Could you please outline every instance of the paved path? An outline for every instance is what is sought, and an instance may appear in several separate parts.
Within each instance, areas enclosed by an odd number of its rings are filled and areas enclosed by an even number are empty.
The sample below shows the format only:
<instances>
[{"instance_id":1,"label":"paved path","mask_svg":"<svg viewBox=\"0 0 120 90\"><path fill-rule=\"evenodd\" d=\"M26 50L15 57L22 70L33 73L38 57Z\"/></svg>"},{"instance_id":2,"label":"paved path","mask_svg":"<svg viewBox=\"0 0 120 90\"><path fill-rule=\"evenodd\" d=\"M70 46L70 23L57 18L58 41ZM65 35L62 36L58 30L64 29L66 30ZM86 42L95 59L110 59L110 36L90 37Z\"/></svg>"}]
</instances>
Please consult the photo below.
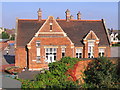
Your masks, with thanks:
<instances>
[{"instance_id":1,"label":"paved path","mask_svg":"<svg viewBox=\"0 0 120 90\"><path fill-rule=\"evenodd\" d=\"M25 79L33 80L35 75L38 75L36 74L40 73L40 71L25 71L23 72L18 74L18 78Z\"/></svg>"},{"instance_id":2,"label":"paved path","mask_svg":"<svg viewBox=\"0 0 120 90\"><path fill-rule=\"evenodd\" d=\"M21 88L21 82L17 80L7 77L2 76L2 88L15 88L18 89L16 88ZM11 89L11 90L12 90L13 89Z\"/></svg>"},{"instance_id":3,"label":"paved path","mask_svg":"<svg viewBox=\"0 0 120 90\"><path fill-rule=\"evenodd\" d=\"M0 78L2 78L2 88L14 88L18 89L16 88L21 88L21 82L17 80L13 79L9 77L4 76L8 74L4 72L2 72L2 75L1 73ZM7 67L8 66L14 65L14 59L15 61L14 56L14 46L11 46L9 50L9 54L7 55L6 56L6 51L7 47L5 50L1 51L0 52L1 54L2 52L2 61L1 59L3 68ZM11 90L12 90L13 89L11 89Z\"/></svg>"}]
</instances>

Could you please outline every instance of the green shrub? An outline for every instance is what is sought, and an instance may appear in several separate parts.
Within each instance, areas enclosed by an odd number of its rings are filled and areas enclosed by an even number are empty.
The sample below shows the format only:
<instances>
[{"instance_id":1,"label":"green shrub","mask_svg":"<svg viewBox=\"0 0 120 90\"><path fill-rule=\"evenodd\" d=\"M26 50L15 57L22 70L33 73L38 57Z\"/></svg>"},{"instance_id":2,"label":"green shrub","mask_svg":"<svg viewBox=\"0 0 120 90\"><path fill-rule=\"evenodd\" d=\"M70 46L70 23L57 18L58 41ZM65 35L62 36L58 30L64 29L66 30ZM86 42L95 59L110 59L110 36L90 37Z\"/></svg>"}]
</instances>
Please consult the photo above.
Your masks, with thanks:
<instances>
[{"instance_id":1,"label":"green shrub","mask_svg":"<svg viewBox=\"0 0 120 90\"><path fill-rule=\"evenodd\" d=\"M90 64L90 68L89 69L84 71L85 76L84 81L85 79L85 84L83 84L83 87L88 88L119 88L120 86L120 85L116 83L119 83L119 79L120 81L118 74L117 76L117 72L116 65L111 62L106 58L102 57L98 59L99 60L94 61Z\"/></svg>"},{"instance_id":2,"label":"green shrub","mask_svg":"<svg viewBox=\"0 0 120 90\"><path fill-rule=\"evenodd\" d=\"M9 34L5 33L7 32L2 32L2 39L9 39Z\"/></svg>"},{"instance_id":3,"label":"green shrub","mask_svg":"<svg viewBox=\"0 0 120 90\"><path fill-rule=\"evenodd\" d=\"M80 60L76 58L65 57L63 58L59 61L55 62L49 64L49 71L47 70L45 70L45 73L37 74L35 77L35 78L34 82L28 81L24 81L22 85L22 88L31 88L31 87L34 88L50 88L54 89L63 88L70 88L75 87L77 86L77 82L72 81L68 80L67 76L65 74L68 69L74 66L74 64L75 64ZM68 64L70 65L67 65ZM29 86L30 84L30 87Z\"/></svg>"}]
</instances>

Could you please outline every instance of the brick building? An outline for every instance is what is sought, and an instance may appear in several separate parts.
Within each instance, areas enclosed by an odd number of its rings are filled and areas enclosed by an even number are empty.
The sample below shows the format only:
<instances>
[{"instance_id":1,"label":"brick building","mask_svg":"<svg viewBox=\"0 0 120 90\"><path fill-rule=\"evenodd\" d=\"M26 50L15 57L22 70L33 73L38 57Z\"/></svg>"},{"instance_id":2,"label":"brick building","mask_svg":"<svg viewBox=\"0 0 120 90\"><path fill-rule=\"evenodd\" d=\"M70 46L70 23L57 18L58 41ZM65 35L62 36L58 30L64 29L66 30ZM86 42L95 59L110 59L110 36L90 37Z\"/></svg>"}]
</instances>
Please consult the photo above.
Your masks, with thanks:
<instances>
[{"instance_id":1,"label":"brick building","mask_svg":"<svg viewBox=\"0 0 120 90\"><path fill-rule=\"evenodd\" d=\"M110 56L110 44L108 36L108 33L103 19L101 20L81 20L81 15L79 11L77 14L77 19L73 19L73 17L74 16L70 15L70 11L67 9L65 13L66 13L66 19L62 19L58 18L56 19L52 16L50 16L46 19L42 19L42 12L39 8L38 13L38 19L17 19L16 21L17 25L16 40L16 46L15 53L16 51L15 60L15 65L18 66L22 67L26 67L30 70L39 70L43 68L48 68L48 63L54 62L60 60L62 57L67 56L81 58L95 58L101 56L111 57Z\"/></svg>"}]
</instances>

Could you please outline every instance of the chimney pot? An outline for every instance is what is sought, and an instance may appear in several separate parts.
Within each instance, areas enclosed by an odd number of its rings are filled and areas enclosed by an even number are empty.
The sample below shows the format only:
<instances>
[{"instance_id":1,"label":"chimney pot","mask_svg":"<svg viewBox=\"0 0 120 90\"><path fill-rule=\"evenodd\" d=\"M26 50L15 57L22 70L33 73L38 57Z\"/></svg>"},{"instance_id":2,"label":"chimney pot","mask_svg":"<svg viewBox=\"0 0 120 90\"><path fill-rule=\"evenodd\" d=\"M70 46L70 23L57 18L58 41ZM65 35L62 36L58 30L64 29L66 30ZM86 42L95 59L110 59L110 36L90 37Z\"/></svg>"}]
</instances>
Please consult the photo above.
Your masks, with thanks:
<instances>
[{"instance_id":1,"label":"chimney pot","mask_svg":"<svg viewBox=\"0 0 120 90\"><path fill-rule=\"evenodd\" d=\"M69 21L70 19L70 12L68 8L65 13L66 13L66 20Z\"/></svg>"},{"instance_id":2,"label":"chimney pot","mask_svg":"<svg viewBox=\"0 0 120 90\"><path fill-rule=\"evenodd\" d=\"M41 21L42 17L42 10L39 8L38 12L37 10L38 16L38 21Z\"/></svg>"},{"instance_id":3,"label":"chimney pot","mask_svg":"<svg viewBox=\"0 0 120 90\"><path fill-rule=\"evenodd\" d=\"M70 17L70 19L73 19L74 18L72 14Z\"/></svg>"},{"instance_id":4,"label":"chimney pot","mask_svg":"<svg viewBox=\"0 0 120 90\"><path fill-rule=\"evenodd\" d=\"M55 18L58 19L60 19L60 17Z\"/></svg>"},{"instance_id":5,"label":"chimney pot","mask_svg":"<svg viewBox=\"0 0 120 90\"><path fill-rule=\"evenodd\" d=\"M77 19L80 20L81 20L81 15L80 10L77 14Z\"/></svg>"}]
</instances>

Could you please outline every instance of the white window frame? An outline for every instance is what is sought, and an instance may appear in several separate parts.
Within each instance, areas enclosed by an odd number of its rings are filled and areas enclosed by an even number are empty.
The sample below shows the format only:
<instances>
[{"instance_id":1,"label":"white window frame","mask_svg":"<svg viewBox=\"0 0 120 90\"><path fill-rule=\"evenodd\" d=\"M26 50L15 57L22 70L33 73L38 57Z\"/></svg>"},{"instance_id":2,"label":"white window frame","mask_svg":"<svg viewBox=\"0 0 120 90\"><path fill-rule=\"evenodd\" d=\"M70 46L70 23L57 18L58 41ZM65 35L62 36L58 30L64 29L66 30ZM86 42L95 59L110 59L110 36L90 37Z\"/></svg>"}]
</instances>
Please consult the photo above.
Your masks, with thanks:
<instances>
[{"instance_id":1,"label":"white window frame","mask_svg":"<svg viewBox=\"0 0 120 90\"><path fill-rule=\"evenodd\" d=\"M36 53L37 55L36 60L40 60L40 48L38 46L36 49Z\"/></svg>"},{"instance_id":2,"label":"white window frame","mask_svg":"<svg viewBox=\"0 0 120 90\"><path fill-rule=\"evenodd\" d=\"M50 55L54 55L54 60L56 60L55 57L57 58L57 48L45 48L45 52L46 62L48 59L49 54ZM51 52L51 50L52 50L52 51ZM47 54L48 54L48 55L47 56Z\"/></svg>"},{"instance_id":3,"label":"white window frame","mask_svg":"<svg viewBox=\"0 0 120 90\"><path fill-rule=\"evenodd\" d=\"M81 48L76 48L76 58L82 58L83 56L83 49Z\"/></svg>"},{"instance_id":4,"label":"white window frame","mask_svg":"<svg viewBox=\"0 0 120 90\"><path fill-rule=\"evenodd\" d=\"M89 43L88 41L88 58L94 58L94 41L90 41ZM90 53L90 57L89 55Z\"/></svg>"},{"instance_id":5,"label":"white window frame","mask_svg":"<svg viewBox=\"0 0 120 90\"><path fill-rule=\"evenodd\" d=\"M36 47L40 47L40 41L36 41Z\"/></svg>"},{"instance_id":6,"label":"white window frame","mask_svg":"<svg viewBox=\"0 0 120 90\"><path fill-rule=\"evenodd\" d=\"M50 31L52 31L51 26L53 29L52 23L50 23Z\"/></svg>"},{"instance_id":7,"label":"white window frame","mask_svg":"<svg viewBox=\"0 0 120 90\"><path fill-rule=\"evenodd\" d=\"M103 57L105 53L105 48L99 48L99 57Z\"/></svg>"},{"instance_id":8,"label":"white window frame","mask_svg":"<svg viewBox=\"0 0 120 90\"><path fill-rule=\"evenodd\" d=\"M62 58L65 57L65 47L63 47L61 48L62 52L61 50L62 54ZM64 53L64 57L63 55Z\"/></svg>"}]
</instances>

